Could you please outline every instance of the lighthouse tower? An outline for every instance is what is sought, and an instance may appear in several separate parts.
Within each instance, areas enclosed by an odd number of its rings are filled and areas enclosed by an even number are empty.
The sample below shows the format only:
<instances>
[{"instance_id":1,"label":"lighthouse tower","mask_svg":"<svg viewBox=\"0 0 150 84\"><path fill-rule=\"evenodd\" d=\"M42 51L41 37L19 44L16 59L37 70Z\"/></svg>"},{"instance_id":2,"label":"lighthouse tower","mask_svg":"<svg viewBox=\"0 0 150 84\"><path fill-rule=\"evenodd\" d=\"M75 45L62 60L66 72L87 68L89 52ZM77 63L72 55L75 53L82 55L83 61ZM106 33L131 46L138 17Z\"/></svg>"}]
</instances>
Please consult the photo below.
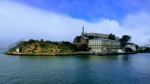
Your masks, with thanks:
<instances>
[{"instance_id":1,"label":"lighthouse tower","mask_svg":"<svg viewBox=\"0 0 150 84\"><path fill-rule=\"evenodd\" d=\"M82 30L81 36L83 36L84 32L84 27L83 25Z\"/></svg>"},{"instance_id":2,"label":"lighthouse tower","mask_svg":"<svg viewBox=\"0 0 150 84\"><path fill-rule=\"evenodd\" d=\"M82 28L82 33L84 33L84 25Z\"/></svg>"}]
</instances>

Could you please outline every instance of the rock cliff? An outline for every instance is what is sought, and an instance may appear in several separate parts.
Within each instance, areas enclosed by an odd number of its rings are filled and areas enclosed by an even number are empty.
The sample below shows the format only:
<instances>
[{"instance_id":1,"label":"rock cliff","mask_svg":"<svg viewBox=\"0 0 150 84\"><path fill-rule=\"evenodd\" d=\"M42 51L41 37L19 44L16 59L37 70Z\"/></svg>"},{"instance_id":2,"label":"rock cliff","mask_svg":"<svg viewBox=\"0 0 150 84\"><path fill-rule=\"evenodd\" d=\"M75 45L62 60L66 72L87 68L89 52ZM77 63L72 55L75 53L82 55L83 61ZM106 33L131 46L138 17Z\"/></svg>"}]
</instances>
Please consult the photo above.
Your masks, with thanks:
<instances>
[{"instance_id":1,"label":"rock cliff","mask_svg":"<svg viewBox=\"0 0 150 84\"><path fill-rule=\"evenodd\" d=\"M87 41L86 39L81 36L76 36L74 39L73 43L77 45L76 46L77 51L87 51L88 50Z\"/></svg>"},{"instance_id":2,"label":"rock cliff","mask_svg":"<svg viewBox=\"0 0 150 84\"><path fill-rule=\"evenodd\" d=\"M78 44L87 44L87 40L81 36L76 36L74 39L73 43Z\"/></svg>"}]
</instances>

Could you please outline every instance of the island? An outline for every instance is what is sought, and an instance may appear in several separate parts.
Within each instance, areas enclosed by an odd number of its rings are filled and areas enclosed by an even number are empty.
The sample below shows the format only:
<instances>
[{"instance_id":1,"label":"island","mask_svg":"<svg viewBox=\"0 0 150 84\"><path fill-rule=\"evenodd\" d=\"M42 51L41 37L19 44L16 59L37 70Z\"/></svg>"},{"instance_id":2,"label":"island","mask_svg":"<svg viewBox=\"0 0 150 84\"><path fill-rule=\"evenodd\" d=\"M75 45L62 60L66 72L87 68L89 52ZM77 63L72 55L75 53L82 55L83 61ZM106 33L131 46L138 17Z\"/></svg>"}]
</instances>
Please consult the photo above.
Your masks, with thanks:
<instances>
[{"instance_id":1,"label":"island","mask_svg":"<svg viewBox=\"0 0 150 84\"><path fill-rule=\"evenodd\" d=\"M75 37L73 41L73 42L66 41L56 42L48 40L40 39L42 40L37 40L31 39L27 41L22 40L18 42L17 42L9 47L9 50L4 54L11 55L25 55L38 56L36 55L43 56L48 56L65 55L88 55L92 54L101 55L108 55L125 54L136 54L139 50L138 51L139 46L134 43L130 42L131 38L129 35L123 35L122 38L118 37L111 33L111 34L93 33L88 33L84 32L84 26L82 29L81 35Z\"/></svg>"}]
</instances>

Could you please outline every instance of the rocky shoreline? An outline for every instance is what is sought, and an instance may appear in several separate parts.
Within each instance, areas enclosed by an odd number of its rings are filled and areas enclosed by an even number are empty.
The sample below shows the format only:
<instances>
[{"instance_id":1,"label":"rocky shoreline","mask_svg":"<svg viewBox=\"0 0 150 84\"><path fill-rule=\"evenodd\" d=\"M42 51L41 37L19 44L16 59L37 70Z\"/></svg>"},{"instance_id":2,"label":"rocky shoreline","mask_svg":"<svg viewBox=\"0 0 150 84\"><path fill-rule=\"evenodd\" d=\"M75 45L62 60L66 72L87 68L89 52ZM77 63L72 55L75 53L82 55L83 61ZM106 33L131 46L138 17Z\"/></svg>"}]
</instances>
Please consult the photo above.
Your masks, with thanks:
<instances>
[{"instance_id":1,"label":"rocky shoreline","mask_svg":"<svg viewBox=\"0 0 150 84\"><path fill-rule=\"evenodd\" d=\"M14 52L5 52L6 55L13 55L26 56L63 56L76 55L96 55L101 56L112 55L116 55L129 54L138 54L134 52L135 53L102 53L96 54L92 54L88 52L80 52L66 53L28 53Z\"/></svg>"},{"instance_id":2,"label":"rocky shoreline","mask_svg":"<svg viewBox=\"0 0 150 84\"><path fill-rule=\"evenodd\" d=\"M61 56L74 55L89 55L91 53L87 52L81 52L67 53L24 53L18 52L20 53L16 52L5 52L6 55L13 55L26 56Z\"/></svg>"}]
</instances>

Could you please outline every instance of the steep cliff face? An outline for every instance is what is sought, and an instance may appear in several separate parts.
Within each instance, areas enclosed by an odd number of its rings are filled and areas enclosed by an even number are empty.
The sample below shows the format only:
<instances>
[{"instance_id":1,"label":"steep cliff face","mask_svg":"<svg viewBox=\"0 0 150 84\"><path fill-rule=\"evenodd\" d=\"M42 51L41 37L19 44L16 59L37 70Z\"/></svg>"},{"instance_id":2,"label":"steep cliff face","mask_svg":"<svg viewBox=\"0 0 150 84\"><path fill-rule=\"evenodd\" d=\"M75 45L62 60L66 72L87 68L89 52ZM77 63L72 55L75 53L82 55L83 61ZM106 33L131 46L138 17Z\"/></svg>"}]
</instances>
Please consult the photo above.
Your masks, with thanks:
<instances>
[{"instance_id":1,"label":"steep cliff face","mask_svg":"<svg viewBox=\"0 0 150 84\"><path fill-rule=\"evenodd\" d=\"M81 36L76 36L74 39L73 43L77 45L76 46L77 51L87 51L88 50L87 41L86 39Z\"/></svg>"},{"instance_id":2,"label":"steep cliff face","mask_svg":"<svg viewBox=\"0 0 150 84\"><path fill-rule=\"evenodd\" d=\"M73 43L78 44L87 44L87 40L81 36L76 36L74 39Z\"/></svg>"}]
</instances>

